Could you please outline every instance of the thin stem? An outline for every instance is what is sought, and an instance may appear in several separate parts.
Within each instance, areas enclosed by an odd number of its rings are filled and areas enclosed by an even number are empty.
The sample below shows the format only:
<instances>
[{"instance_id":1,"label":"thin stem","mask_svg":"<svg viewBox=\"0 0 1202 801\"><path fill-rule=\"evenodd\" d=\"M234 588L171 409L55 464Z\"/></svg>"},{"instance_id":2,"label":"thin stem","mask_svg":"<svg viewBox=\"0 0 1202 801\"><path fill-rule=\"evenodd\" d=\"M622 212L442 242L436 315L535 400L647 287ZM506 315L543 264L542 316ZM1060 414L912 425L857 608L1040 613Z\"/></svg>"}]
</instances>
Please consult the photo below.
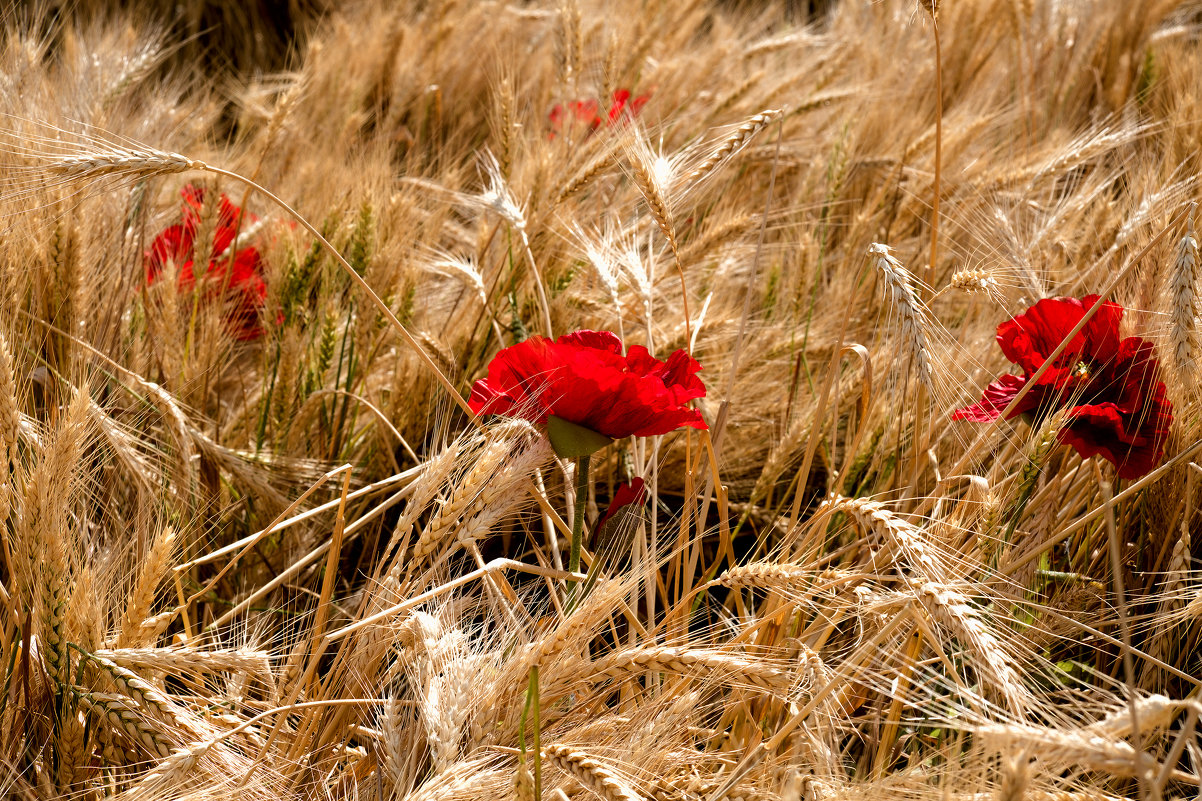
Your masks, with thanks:
<instances>
[{"instance_id":1,"label":"thin stem","mask_svg":"<svg viewBox=\"0 0 1202 801\"><path fill-rule=\"evenodd\" d=\"M554 338L550 313L550 301L544 285L544 281L535 261L530 244L530 240L526 233L524 228L520 228L519 232L522 242L524 251L534 276L534 281L539 298L540 304L543 314L543 323L545 327L545 333L548 338Z\"/></svg>"},{"instance_id":2,"label":"thin stem","mask_svg":"<svg viewBox=\"0 0 1202 801\"><path fill-rule=\"evenodd\" d=\"M935 143L933 193L930 246L930 259L926 284L929 288L934 286L936 277L937 247L941 183L942 151L942 115L943 111L942 92L942 71L941 46L937 16L932 9L932 19L935 53L935 92L936 98Z\"/></svg>"},{"instance_id":3,"label":"thin stem","mask_svg":"<svg viewBox=\"0 0 1202 801\"><path fill-rule=\"evenodd\" d=\"M573 512L572 527L572 535L569 559L569 572L578 573L580 568L582 532L585 513L587 493L589 488L589 477L591 456L585 456L577 459L576 464L575 500Z\"/></svg>"},{"instance_id":4,"label":"thin stem","mask_svg":"<svg viewBox=\"0 0 1202 801\"><path fill-rule=\"evenodd\" d=\"M539 676L539 668L537 664L531 666L530 673L530 681L528 693L533 713L533 721L532 746L534 761L534 797L537 801L541 801L542 796L541 767L540 723Z\"/></svg>"},{"instance_id":5,"label":"thin stem","mask_svg":"<svg viewBox=\"0 0 1202 801\"><path fill-rule=\"evenodd\" d=\"M1119 625L1122 641L1121 658L1125 677L1132 731L1131 736L1132 746L1136 755L1135 767L1140 799L1146 798L1148 777L1139 764L1139 757L1143 755L1138 714L1131 628L1127 608L1120 539L1117 529L1112 486L1109 481L1099 481L1099 487L1105 507L1105 521L1108 537L1108 550Z\"/></svg>"}]
</instances>

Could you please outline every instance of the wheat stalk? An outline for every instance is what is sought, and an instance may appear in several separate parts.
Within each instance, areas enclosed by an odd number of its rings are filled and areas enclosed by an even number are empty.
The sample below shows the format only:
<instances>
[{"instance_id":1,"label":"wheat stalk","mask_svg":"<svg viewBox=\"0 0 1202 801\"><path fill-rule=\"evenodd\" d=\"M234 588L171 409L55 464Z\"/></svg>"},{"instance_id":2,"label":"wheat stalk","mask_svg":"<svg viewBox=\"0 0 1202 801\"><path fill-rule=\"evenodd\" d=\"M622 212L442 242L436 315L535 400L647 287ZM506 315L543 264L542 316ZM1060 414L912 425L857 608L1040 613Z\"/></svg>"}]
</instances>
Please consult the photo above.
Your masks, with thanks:
<instances>
[{"instance_id":1,"label":"wheat stalk","mask_svg":"<svg viewBox=\"0 0 1202 801\"><path fill-rule=\"evenodd\" d=\"M155 625L148 624L158 585L168 573L173 558L176 536L172 529L165 527L158 532L143 562L136 581L127 598L121 633L117 641L118 648L139 647L150 643L149 636Z\"/></svg>"},{"instance_id":2,"label":"wheat stalk","mask_svg":"<svg viewBox=\"0 0 1202 801\"><path fill-rule=\"evenodd\" d=\"M217 673L222 672L252 675L269 682L272 677L269 652L250 649L221 649L203 650L185 647L97 649L94 655L126 669L159 672Z\"/></svg>"},{"instance_id":3,"label":"wheat stalk","mask_svg":"<svg viewBox=\"0 0 1202 801\"><path fill-rule=\"evenodd\" d=\"M919 380L934 397L935 393L930 349L926 332L926 313L913 288L910 274L890 252L887 246L876 243L869 246L869 254L885 280L892 307L899 316L902 338L908 345L916 367Z\"/></svg>"},{"instance_id":4,"label":"wheat stalk","mask_svg":"<svg viewBox=\"0 0 1202 801\"><path fill-rule=\"evenodd\" d=\"M682 647L655 646L630 649L616 653L594 663L590 667L594 674L622 680L634 672L664 672L685 675L716 675L736 683L744 683L770 693L787 693L793 684L793 678L785 671L771 667L759 659L709 650Z\"/></svg>"},{"instance_id":5,"label":"wheat stalk","mask_svg":"<svg viewBox=\"0 0 1202 801\"><path fill-rule=\"evenodd\" d=\"M125 697L104 693L81 691L76 688L75 693L91 710L102 717L109 726L118 731L135 743L145 748L149 753L165 759L172 752L169 743L157 729L148 724L148 720L144 714L129 704Z\"/></svg>"},{"instance_id":6,"label":"wheat stalk","mask_svg":"<svg viewBox=\"0 0 1202 801\"><path fill-rule=\"evenodd\" d=\"M618 776L614 770L599 760L587 753L566 745L558 744L544 747L542 751L543 757L547 762L574 777L585 786L607 801L644 801L643 797Z\"/></svg>"},{"instance_id":7,"label":"wheat stalk","mask_svg":"<svg viewBox=\"0 0 1202 801\"><path fill-rule=\"evenodd\" d=\"M444 542L453 525L471 510L477 508L484 493L490 489L496 473L510 452L512 443L504 439L495 439L487 441L470 469L456 485L447 501L441 506L421 533L410 557L410 563L417 565L423 564Z\"/></svg>"},{"instance_id":8,"label":"wheat stalk","mask_svg":"<svg viewBox=\"0 0 1202 801\"><path fill-rule=\"evenodd\" d=\"M1191 386L1197 384L1198 360L1202 357L1202 336L1198 331L1199 318L1202 313L1199 300L1199 248L1193 227L1193 219L1191 214L1187 232L1178 243L1170 283L1170 304L1169 325L1174 361L1183 379Z\"/></svg>"},{"instance_id":9,"label":"wheat stalk","mask_svg":"<svg viewBox=\"0 0 1202 801\"><path fill-rule=\"evenodd\" d=\"M719 165L743 147L761 131L781 116L781 109L768 109L751 117L728 135L710 155L690 173L685 182L691 185L695 185Z\"/></svg>"},{"instance_id":10,"label":"wheat stalk","mask_svg":"<svg viewBox=\"0 0 1202 801\"><path fill-rule=\"evenodd\" d=\"M68 180L90 179L119 173L124 177L147 176L208 169L203 161L191 159L181 154L145 146L130 148L101 145L80 155L60 157L48 163L45 168L52 174L61 176Z\"/></svg>"}]
</instances>

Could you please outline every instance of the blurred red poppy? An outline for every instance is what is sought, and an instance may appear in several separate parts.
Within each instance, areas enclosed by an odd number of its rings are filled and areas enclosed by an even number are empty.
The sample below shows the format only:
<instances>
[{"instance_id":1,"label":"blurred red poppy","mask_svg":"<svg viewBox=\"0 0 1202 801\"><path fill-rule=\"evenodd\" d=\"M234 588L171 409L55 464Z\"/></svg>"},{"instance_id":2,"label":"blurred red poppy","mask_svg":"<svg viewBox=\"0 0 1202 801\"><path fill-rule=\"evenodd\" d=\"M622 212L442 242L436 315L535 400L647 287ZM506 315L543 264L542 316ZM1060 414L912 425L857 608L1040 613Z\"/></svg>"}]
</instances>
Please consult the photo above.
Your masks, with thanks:
<instances>
[{"instance_id":1,"label":"blurred red poppy","mask_svg":"<svg viewBox=\"0 0 1202 801\"><path fill-rule=\"evenodd\" d=\"M565 127L576 126L586 129L590 133L600 127L599 105L595 99L570 101L566 106L557 103L552 109L549 116L552 127L551 137L563 132Z\"/></svg>"},{"instance_id":2,"label":"blurred red poppy","mask_svg":"<svg viewBox=\"0 0 1202 801\"><path fill-rule=\"evenodd\" d=\"M247 342L263 335L259 312L266 300L267 288L263 276L263 261L255 246L237 247L236 237L245 238L258 224L258 218L249 214L244 224L242 211L223 194L219 198L218 218L205 271L200 277L206 300L225 299L229 302L226 319L230 331L236 339ZM181 222L167 227L156 236L143 259L147 285L153 284L170 262L176 266L178 287L189 292L196 284L194 263L196 259L195 248L205 190L188 184L181 192L183 198Z\"/></svg>"},{"instance_id":3,"label":"blurred red poppy","mask_svg":"<svg viewBox=\"0 0 1202 801\"><path fill-rule=\"evenodd\" d=\"M474 413L511 415L542 424L552 416L611 438L665 434L684 426L702 429L708 428L699 411L688 407L687 402L705 395L705 386L696 375L702 367L683 350L675 351L665 362L654 358L642 346L632 346L623 354L623 343L611 332L581 330L553 341L537 336L500 351L489 364L487 377L474 382L469 402Z\"/></svg>"},{"instance_id":4,"label":"blurred red poppy","mask_svg":"<svg viewBox=\"0 0 1202 801\"><path fill-rule=\"evenodd\" d=\"M1172 419L1172 407L1159 376L1159 365L1151 342L1137 337L1120 338L1119 327L1124 309L1112 301L1103 301L1097 312L1035 384L1026 393L1008 417L1026 415L1036 420L1059 409L1066 409L1065 423L1057 439L1072 446L1082 458L1099 455L1115 464L1119 478L1138 478L1150 472L1161 460ZM979 403L955 411L952 418L984 422L996 419L1086 313L1100 300L1098 295L1083 297L1042 299L1023 314L998 326L997 340L1008 359L1023 368L1024 376L1004 375L989 385Z\"/></svg>"},{"instance_id":5,"label":"blurred red poppy","mask_svg":"<svg viewBox=\"0 0 1202 801\"><path fill-rule=\"evenodd\" d=\"M610 126L624 119L632 118L638 115L642 108L650 99L650 95L640 95L631 100L631 92L626 89L617 89L612 96L612 103L607 116L607 121Z\"/></svg>"},{"instance_id":6,"label":"blurred red poppy","mask_svg":"<svg viewBox=\"0 0 1202 801\"><path fill-rule=\"evenodd\" d=\"M564 104L556 104L548 115L551 125L550 139L572 126L583 128L587 134L594 133L604 122L608 127L633 119L650 99L650 95L640 95L632 99L632 92L627 89L616 89L611 96L611 104L604 119L600 116L600 106L596 99L574 100Z\"/></svg>"}]
</instances>

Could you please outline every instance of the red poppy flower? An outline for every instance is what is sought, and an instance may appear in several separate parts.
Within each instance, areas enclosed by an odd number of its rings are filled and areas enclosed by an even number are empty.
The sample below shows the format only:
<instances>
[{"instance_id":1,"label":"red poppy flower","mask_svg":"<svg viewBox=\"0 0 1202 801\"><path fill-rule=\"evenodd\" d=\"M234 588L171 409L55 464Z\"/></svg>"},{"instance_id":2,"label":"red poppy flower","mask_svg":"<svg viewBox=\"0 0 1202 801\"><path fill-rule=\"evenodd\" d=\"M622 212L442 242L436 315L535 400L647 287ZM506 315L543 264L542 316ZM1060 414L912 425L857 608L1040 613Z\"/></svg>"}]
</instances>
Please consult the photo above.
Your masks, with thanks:
<instances>
[{"instance_id":1,"label":"red poppy flower","mask_svg":"<svg viewBox=\"0 0 1202 801\"><path fill-rule=\"evenodd\" d=\"M594 131L600 126L602 121L599 112L599 104L595 99L573 100L565 105L557 104L550 111L549 118L553 129L550 135L553 139L557 133L562 133L565 127L572 126L578 126L584 128L590 133Z\"/></svg>"},{"instance_id":2,"label":"red poppy flower","mask_svg":"<svg viewBox=\"0 0 1202 801\"><path fill-rule=\"evenodd\" d=\"M243 341L255 339L263 334L258 312L266 301L267 289L263 276L263 264L259 251L252 246L237 249L235 241L242 219L242 211L223 194L220 198L217 223L205 273L200 277L206 299L226 298L230 303L226 319L234 338ZM205 190L188 184L183 189L182 222L169 226L156 236L144 258L147 286L155 282L169 262L177 266L177 279L180 289L190 291L195 285L195 241L198 231ZM249 214L249 220L242 230L242 235L259 222L257 217Z\"/></svg>"},{"instance_id":3,"label":"red poppy flower","mask_svg":"<svg viewBox=\"0 0 1202 801\"><path fill-rule=\"evenodd\" d=\"M600 114L599 102L593 99L571 101L566 104L556 104L551 110L549 117L552 129L548 137L553 138L566 128L572 125L585 128L587 134L591 134L601 127L603 120ZM631 99L632 93L627 89L616 89L611 96L611 103L604 120L605 124L610 127L636 117L644 106L650 99L650 95L640 95Z\"/></svg>"},{"instance_id":4,"label":"red poppy flower","mask_svg":"<svg viewBox=\"0 0 1202 801\"><path fill-rule=\"evenodd\" d=\"M665 434L684 426L701 429L708 428L699 411L686 406L689 400L705 396L705 387L696 374L702 367L683 350L676 351L664 362L656 359L642 346L633 346L624 353L621 339L609 332L581 330L553 341L538 336L501 350L489 364L487 377L474 382L468 404L476 414L512 415L542 424L552 416L611 438Z\"/></svg>"},{"instance_id":5,"label":"red poppy flower","mask_svg":"<svg viewBox=\"0 0 1202 801\"><path fill-rule=\"evenodd\" d=\"M1137 337L1120 338L1119 328L1124 308L1107 300L1099 310L1019 402L1009 416L1028 415L1037 419L1059 409L1066 409L1065 423L1057 439L1072 446L1083 458L1099 455L1115 464L1119 478L1137 478L1150 472L1161 460L1173 415L1152 343ZM1100 299L1096 294L1081 299L1059 298L1041 300L1021 315L998 326L997 339L1006 357L1023 369L1024 376L1004 375L987 387L980 403L955 411L952 418L983 422L995 420L1078 322Z\"/></svg>"},{"instance_id":6,"label":"red poppy flower","mask_svg":"<svg viewBox=\"0 0 1202 801\"><path fill-rule=\"evenodd\" d=\"M628 483L623 483L615 489L614 496L605 512L598 521L594 530L600 533L605 531L606 525L625 509L632 505L642 505L646 500L645 481L640 477L635 477Z\"/></svg>"},{"instance_id":7,"label":"red poppy flower","mask_svg":"<svg viewBox=\"0 0 1202 801\"><path fill-rule=\"evenodd\" d=\"M638 115L642 108L650 99L650 95L641 95L631 100L631 92L626 89L617 89L612 96L612 102L607 117L607 121L610 126L624 119L629 119Z\"/></svg>"}]
</instances>

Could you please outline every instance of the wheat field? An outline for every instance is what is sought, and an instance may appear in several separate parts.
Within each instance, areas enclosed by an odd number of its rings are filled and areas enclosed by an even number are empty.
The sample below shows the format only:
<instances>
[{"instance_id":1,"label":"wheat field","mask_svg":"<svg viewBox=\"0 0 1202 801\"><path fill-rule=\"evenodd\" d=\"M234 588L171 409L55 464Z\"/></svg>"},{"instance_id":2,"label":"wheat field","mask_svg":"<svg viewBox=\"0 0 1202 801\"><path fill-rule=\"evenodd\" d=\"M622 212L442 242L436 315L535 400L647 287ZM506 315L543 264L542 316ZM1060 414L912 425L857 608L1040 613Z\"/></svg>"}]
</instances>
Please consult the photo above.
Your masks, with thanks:
<instances>
[{"instance_id":1,"label":"wheat field","mask_svg":"<svg viewBox=\"0 0 1202 801\"><path fill-rule=\"evenodd\" d=\"M178 29L135 5L103 12L43 3L0 12L0 788L17 799L455 799L1057 801L1196 799L1202 791L1202 574L1196 568L1202 467L1202 273L1194 227L1202 137L1202 4L1194 0L840 0L822 8L696 0L448 0L296 4L285 35L238 4L210 0L228 27ZM655 436L625 436L574 462L529 414L474 414L477 389L500 351L582 330L613 332L632 353L696 360L706 392L681 408L700 424ZM1096 294L1044 344L1005 333ZM1128 427L1117 446L1089 426L1119 415ZM610 504L633 478L643 480L642 502Z\"/></svg>"}]
</instances>

